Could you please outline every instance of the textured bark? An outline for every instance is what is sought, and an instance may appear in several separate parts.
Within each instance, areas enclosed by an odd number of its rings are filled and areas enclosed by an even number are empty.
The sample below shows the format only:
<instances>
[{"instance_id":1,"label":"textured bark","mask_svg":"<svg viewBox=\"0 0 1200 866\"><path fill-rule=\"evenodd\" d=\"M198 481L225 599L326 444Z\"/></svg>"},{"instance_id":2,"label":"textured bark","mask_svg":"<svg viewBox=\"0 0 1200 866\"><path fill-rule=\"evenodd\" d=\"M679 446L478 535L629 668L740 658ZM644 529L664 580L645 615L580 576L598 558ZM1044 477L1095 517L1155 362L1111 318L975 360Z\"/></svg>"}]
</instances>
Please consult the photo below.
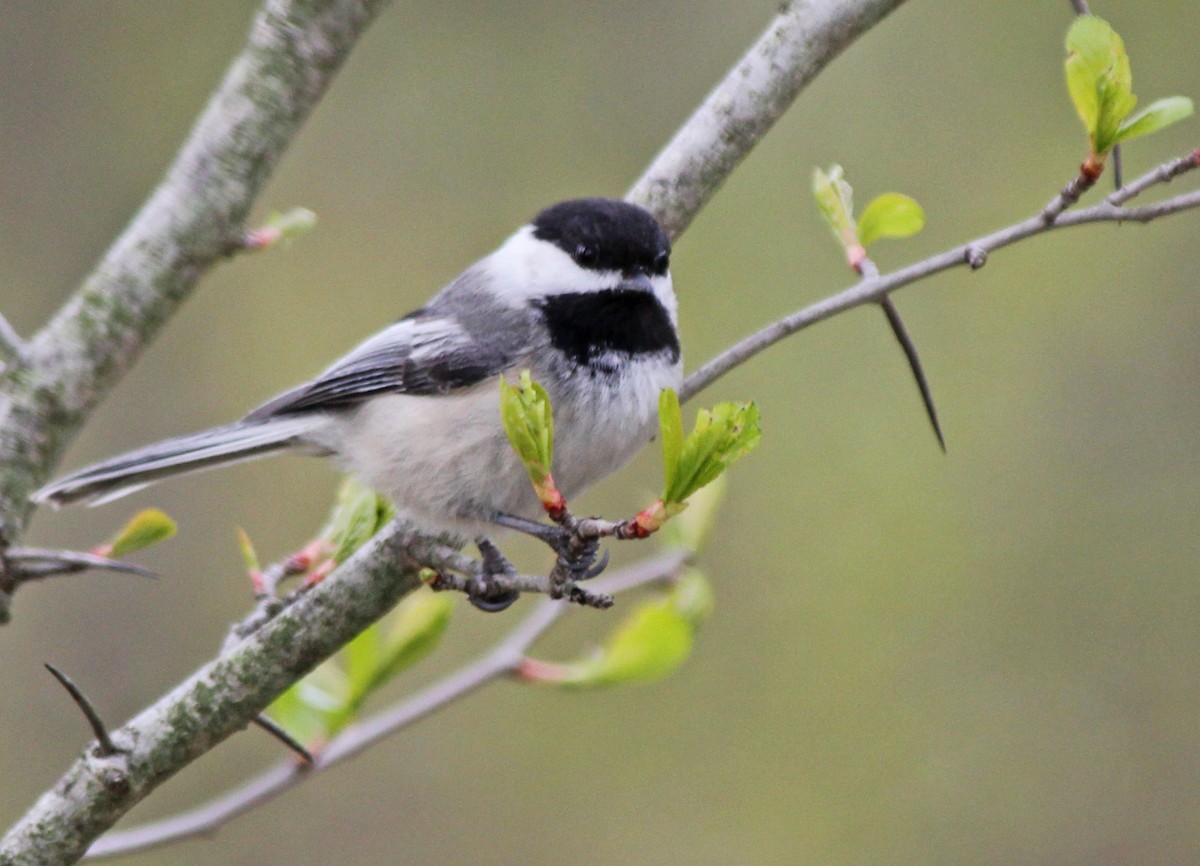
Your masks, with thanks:
<instances>
[{"instance_id":1,"label":"textured bark","mask_svg":"<svg viewBox=\"0 0 1200 866\"><path fill-rule=\"evenodd\" d=\"M669 142L626 196L655 214L673 239L679 236L726 179L785 112L805 87L841 52L903 2L903 0L796 0L784 3L777 15L752 47Z\"/></svg>"},{"instance_id":2,"label":"textured bark","mask_svg":"<svg viewBox=\"0 0 1200 866\"><path fill-rule=\"evenodd\" d=\"M231 67L163 181L71 299L0 373L0 552L15 542L32 512L27 495L43 482L91 411L132 364L211 266L235 249L255 197L355 42L387 0L269 0L254 20L245 49ZM0 624L7 619L14 584L0 566Z\"/></svg>"}]
</instances>

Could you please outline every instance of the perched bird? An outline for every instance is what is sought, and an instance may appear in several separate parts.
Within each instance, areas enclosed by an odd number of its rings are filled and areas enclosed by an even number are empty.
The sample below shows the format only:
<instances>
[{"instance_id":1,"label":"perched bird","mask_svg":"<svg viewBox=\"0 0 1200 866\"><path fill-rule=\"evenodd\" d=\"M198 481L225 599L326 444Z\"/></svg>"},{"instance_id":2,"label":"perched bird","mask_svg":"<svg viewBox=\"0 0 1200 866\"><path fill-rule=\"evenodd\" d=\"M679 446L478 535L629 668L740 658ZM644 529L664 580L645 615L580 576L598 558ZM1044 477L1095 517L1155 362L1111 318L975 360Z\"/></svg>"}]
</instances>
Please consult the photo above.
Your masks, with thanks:
<instances>
[{"instance_id":1,"label":"perched bird","mask_svg":"<svg viewBox=\"0 0 1200 866\"><path fill-rule=\"evenodd\" d=\"M669 268L670 242L654 217L640 207L617 200L587 198L554 204L442 289L426 305L375 334L313 380L269 400L233 424L162 441L80 470L40 488L32 499L57 506L80 501L99 505L170 476L284 452L331 456L368 485L390 496L398 512L428 533L485 541L497 515L535 516L541 507L500 423L498 376L514 382L524 368L547 390L555 413L554 478L568 498L622 466L654 435L660 390L680 386L682 366L675 299Z\"/></svg>"}]
</instances>

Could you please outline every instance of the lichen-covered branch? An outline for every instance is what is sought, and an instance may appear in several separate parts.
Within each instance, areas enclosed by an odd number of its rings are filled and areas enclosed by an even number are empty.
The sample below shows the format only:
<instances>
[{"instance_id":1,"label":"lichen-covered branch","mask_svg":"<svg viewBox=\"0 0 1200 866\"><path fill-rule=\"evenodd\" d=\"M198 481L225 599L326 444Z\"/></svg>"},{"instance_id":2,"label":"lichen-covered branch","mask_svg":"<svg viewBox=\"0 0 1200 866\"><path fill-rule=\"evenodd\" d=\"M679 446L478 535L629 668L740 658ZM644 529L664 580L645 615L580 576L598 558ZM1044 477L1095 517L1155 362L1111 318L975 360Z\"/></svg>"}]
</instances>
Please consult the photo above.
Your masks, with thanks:
<instances>
[{"instance_id":1,"label":"lichen-covered branch","mask_svg":"<svg viewBox=\"0 0 1200 866\"><path fill-rule=\"evenodd\" d=\"M145 850L187 838L212 833L236 817L276 797L293 787L352 757L414 723L460 699L480 687L517 670L533 642L571 608L567 605L544 598L510 633L481 657L373 716L355 723L328 742L309 766L290 761L267 770L233 790L195 809L138 827L107 834L88 850L87 859L107 857ZM603 592L616 593L676 575L687 560L688 552L676 549L599 579L598 584Z\"/></svg>"},{"instance_id":2,"label":"lichen-covered branch","mask_svg":"<svg viewBox=\"0 0 1200 866\"><path fill-rule=\"evenodd\" d=\"M419 542L401 525L394 521L346 562L344 566L269 622L204 666L163 698L109 735L117 751L101 756L91 743L85 753L0 841L0 865L76 862L95 839L129 809L184 766L245 726L283 691L420 585L417 564L406 551L421 550Z\"/></svg>"},{"instance_id":3,"label":"lichen-covered branch","mask_svg":"<svg viewBox=\"0 0 1200 866\"><path fill-rule=\"evenodd\" d=\"M0 374L0 551L17 540L31 512L27 495L43 481L93 408L128 368L211 266L230 252L243 234L243 224L260 188L361 34L387 0L267 0L254 22L246 45L210 101L160 185L75 294L39 332L4 358L7 364ZM6 578L0 558L0 623L6 620L13 583Z\"/></svg>"},{"instance_id":4,"label":"lichen-covered branch","mask_svg":"<svg viewBox=\"0 0 1200 866\"><path fill-rule=\"evenodd\" d=\"M904 1L900 0L793 0L786 2L758 40L711 93L654 160L626 197L653 212L673 239L681 235L698 212L811 81L847 47Z\"/></svg>"}]
</instances>

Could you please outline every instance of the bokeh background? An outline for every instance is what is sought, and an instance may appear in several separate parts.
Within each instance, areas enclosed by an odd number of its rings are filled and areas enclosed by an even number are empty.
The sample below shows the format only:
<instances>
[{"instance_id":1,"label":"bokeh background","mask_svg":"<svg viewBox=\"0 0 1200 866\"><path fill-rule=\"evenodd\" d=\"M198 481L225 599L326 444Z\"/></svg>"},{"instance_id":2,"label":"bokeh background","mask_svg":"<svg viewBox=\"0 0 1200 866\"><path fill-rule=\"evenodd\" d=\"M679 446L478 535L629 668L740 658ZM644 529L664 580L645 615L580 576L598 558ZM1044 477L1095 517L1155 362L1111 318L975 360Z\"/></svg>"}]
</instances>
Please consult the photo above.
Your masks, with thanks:
<instances>
[{"instance_id":1,"label":"bokeh background","mask_svg":"<svg viewBox=\"0 0 1200 866\"><path fill-rule=\"evenodd\" d=\"M858 310L803 333L720 382L702 399L756 398L764 415L764 446L734 472L719 535L702 559L716 586L717 609L686 669L660 686L568 695L499 683L204 840L118 861L132 863L581 864L1194 863L1200 855L1200 409L1199 213L1151 225L1073 229L996 253L983 271L946 273L896 296L928 367L950 447L938 452L899 351L877 310ZM306 376L424 298L547 203L576 194L620 194L770 19L775 2L450 2L397 3L371 30L264 192L258 213L303 204L319 213L320 227L289 250L239 258L218 268L96 415L67 457L66 468L171 434L225 421ZM1061 77L1068 4L913 0L836 61L738 171L677 246L674 268L690 367L766 321L848 285L850 277L810 202L811 167L842 162L863 201L890 188L917 196L930 218L921 236L876 250L889 269L1033 213L1072 175L1085 150ZM152 188L242 40L256 3L8 2L0 26L0 308L20 331L31 333L72 290ZM0 824L11 824L75 757L87 736L82 719L41 666L47 660L70 672L114 725L134 714L209 657L249 602L233 532L242 525L268 558L289 551L321 522L337 479L326 463L287 458L185 480L101 509L38 514L27 542L82 547L105 537L138 506L161 505L182 523L179 538L141 556L163 579L89 576L26 588L0 638ZM1099 0L1094 5L1126 37L1141 98L1200 94L1200 6ZM127 824L167 814L220 792L282 756L277 743L253 730L231 739L134 810ZM460 610L442 651L382 697L395 698L486 648L527 606L500 617ZM587 497L583 508L615 516L643 503L659 472L652 452ZM618 612L574 612L538 648L546 658L568 657L601 636ZM1196 119L1126 149L1130 177L1200 142Z\"/></svg>"}]
</instances>

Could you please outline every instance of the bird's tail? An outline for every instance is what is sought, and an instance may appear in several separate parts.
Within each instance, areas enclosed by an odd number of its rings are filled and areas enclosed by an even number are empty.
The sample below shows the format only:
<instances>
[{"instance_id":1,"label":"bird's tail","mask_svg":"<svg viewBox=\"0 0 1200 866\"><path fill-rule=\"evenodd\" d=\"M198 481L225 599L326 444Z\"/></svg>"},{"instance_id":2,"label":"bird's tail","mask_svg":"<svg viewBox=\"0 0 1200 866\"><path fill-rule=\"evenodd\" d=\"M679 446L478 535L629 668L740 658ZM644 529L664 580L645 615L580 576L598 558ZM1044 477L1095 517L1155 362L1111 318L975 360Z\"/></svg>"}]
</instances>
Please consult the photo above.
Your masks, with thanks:
<instances>
[{"instance_id":1,"label":"bird's tail","mask_svg":"<svg viewBox=\"0 0 1200 866\"><path fill-rule=\"evenodd\" d=\"M167 477L257 458L302 445L301 436L312 428L312 417L296 416L253 422L240 422L162 441L90 466L50 483L33 494L33 501L58 506L79 502L95 505L124 496Z\"/></svg>"}]
</instances>

